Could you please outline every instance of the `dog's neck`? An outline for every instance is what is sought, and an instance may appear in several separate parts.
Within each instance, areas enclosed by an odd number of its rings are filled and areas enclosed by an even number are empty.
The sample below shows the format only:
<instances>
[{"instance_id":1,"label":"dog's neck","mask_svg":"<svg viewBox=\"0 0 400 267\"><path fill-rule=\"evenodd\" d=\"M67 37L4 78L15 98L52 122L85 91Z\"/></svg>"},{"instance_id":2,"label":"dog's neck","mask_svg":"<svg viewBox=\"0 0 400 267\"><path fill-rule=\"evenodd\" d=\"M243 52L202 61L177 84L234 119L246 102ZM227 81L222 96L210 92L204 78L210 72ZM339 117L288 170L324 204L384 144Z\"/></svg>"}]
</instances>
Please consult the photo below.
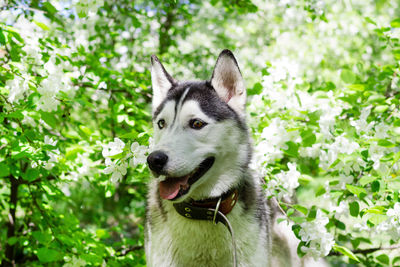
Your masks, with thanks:
<instances>
[{"instance_id":1,"label":"dog's neck","mask_svg":"<svg viewBox=\"0 0 400 267\"><path fill-rule=\"evenodd\" d=\"M215 221L216 219L215 215L217 211L219 211L226 215L231 212L237 202L239 192L238 189L233 189L220 196L221 197L207 199L199 201L191 200L187 202L176 203L173 205L176 211L182 216L190 219L205 220Z\"/></svg>"}]
</instances>

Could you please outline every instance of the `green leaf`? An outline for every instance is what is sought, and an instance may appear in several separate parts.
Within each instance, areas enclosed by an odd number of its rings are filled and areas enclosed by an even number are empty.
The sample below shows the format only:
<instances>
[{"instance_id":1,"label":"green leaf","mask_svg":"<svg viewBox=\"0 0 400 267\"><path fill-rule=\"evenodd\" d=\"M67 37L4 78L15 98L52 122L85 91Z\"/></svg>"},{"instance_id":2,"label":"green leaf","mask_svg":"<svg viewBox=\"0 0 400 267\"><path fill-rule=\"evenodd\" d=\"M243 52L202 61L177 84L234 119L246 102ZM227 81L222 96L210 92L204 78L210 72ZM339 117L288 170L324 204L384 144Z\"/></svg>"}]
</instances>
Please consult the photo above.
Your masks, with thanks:
<instances>
[{"instance_id":1,"label":"green leaf","mask_svg":"<svg viewBox=\"0 0 400 267\"><path fill-rule=\"evenodd\" d=\"M381 113L385 112L389 107L388 105L379 105L374 108L374 112Z\"/></svg>"},{"instance_id":2,"label":"green leaf","mask_svg":"<svg viewBox=\"0 0 400 267\"><path fill-rule=\"evenodd\" d=\"M380 214L373 214L371 215L370 216L369 220L373 225L377 225L387 220L388 217L386 215Z\"/></svg>"},{"instance_id":3,"label":"green leaf","mask_svg":"<svg viewBox=\"0 0 400 267\"><path fill-rule=\"evenodd\" d=\"M341 253L346 256L356 261L356 262L360 262L360 261L356 255L350 250L347 248L343 246L340 246L336 244L333 245L333 250L337 252Z\"/></svg>"},{"instance_id":4,"label":"green leaf","mask_svg":"<svg viewBox=\"0 0 400 267\"><path fill-rule=\"evenodd\" d=\"M8 114L7 115L8 118L14 118L20 120L22 120L24 117L24 115L23 115L21 110L17 110L19 111L15 111Z\"/></svg>"},{"instance_id":5,"label":"green leaf","mask_svg":"<svg viewBox=\"0 0 400 267\"><path fill-rule=\"evenodd\" d=\"M46 123L53 128L57 128L56 127L58 123L57 120L54 115L55 114L51 113L41 111L41 113L40 111L41 117L44 121Z\"/></svg>"},{"instance_id":6,"label":"green leaf","mask_svg":"<svg viewBox=\"0 0 400 267\"><path fill-rule=\"evenodd\" d=\"M34 23L41 28L46 31L48 31L50 28L48 26L41 22L34 20L33 21Z\"/></svg>"},{"instance_id":7,"label":"green leaf","mask_svg":"<svg viewBox=\"0 0 400 267\"><path fill-rule=\"evenodd\" d=\"M346 183L346 188L352 193L355 195L357 195L360 199L364 198L367 194L366 190L364 188L360 187L347 184Z\"/></svg>"},{"instance_id":8,"label":"green leaf","mask_svg":"<svg viewBox=\"0 0 400 267\"><path fill-rule=\"evenodd\" d=\"M319 186L319 187L316 192L316 195L315 196L317 197L322 195L326 193L326 190L324 186Z\"/></svg>"},{"instance_id":9,"label":"green leaf","mask_svg":"<svg viewBox=\"0 0 400 267\"><path fill-rule=\"evenodd\" d=\"M96 236L101 239L107 238L111 237L110 236L109 232L105 229L97 229L96 232Z\"/></svg>"},{"instance_id":10,"label":"green leaf","mask_svg":"<svg viewBox=\"0 0 400 267\"><path fill-rule=\"evenodd\" d=\"M389 141L384 139L380 139L378 142L379 147L380 146L387 147L395 147L396 145Z\"/></svg>"},{"instance_id":11,"label":"green leaf","mask_svg":"<svg viewBox=\"0 0 400 267\"><path fill-rule=\"evenodd\" d=\"M89 136L93 133L91 129L89 127L82 125L80 125L79 128L85 135Z\"/></svg>"},{"instance_id":12,"label":"green leaf","mask_svg":"<svg viewBox=\"0 0 400 267\"><path fill-rule=\"evenodd\" d=\"M380 262L384 264L388 265L390 261L388 255L384 254L382 254L380 255L375 258Z\"/></svg>"},{"instance_id":13,"label":"green leaf","mask_svg":"<svg viewBox=\"0 0 400 267\"><path fill-rule=\"evenodd\" d=\"M300 205L295 204L294 206L293 204L293 208L297 210L305 215L307 215L308 211L309 210L305 207Z\"/></svg>"},{"instance_id":14,"label":"green leaf","mask_svg":"<svg viewBox=\"0 0 400 267\"><path fill-rule=\"evenodd\" d=\"M44 245L48 244L51 240L52 242L52 235L50 233L39 231L34 231L33 233L32 231L32 236L40 243Z\"/></svg>"},{"instance_id":15,"label":"green leaf","mask_svg":"<svg viewBox=\"0 0 400 267\"><path fill-rule=\"evenodd\" d=\"M358 202L356 201L349 203L350 215L354 217L357 217L359 212L360 207Z\"/></svg>"},{"instance_id":16,"label":"green leaf","mask_svg":"<svg viewBox=\"0 0 400 267\"><path fill-rule=\"evenodd\" d=\"M348 84L353 84L355 82L356 78L356 77L353 72L348 69L342 69L340 76L343 81Z\"/></svg>"},{"instance_id":17,"label":"green leaf","mask_svg":"<svg viewBox=\"0 0 400 267\"><path fill-rule=\"evenodd\" d=\"M398 262L400 262L400 256L398 256L394 258L393 257L392 266L396 266L394 265Z\"/></svg>"},{"instance_id":18,"label":"green leaf","mask_svg":"<svg viewBox=\"0 0 400 267\"><path fill-rule=\"evenodd\" d=\"M373 206L375 207L366 208L368 209L363 209L364 214L365 213L378 214L384 214L385 208L382 206Z\"/></svg>"},{"instance_id":19,"label":"green leaf","mask_svg":"<svg viewBox=\"0 0 400 267\"><path fill-rule=\"evenodd\" d=\"M6 240L8 244L12 246L13 245L18 241L18 237L14 236L12 237L6 239Z\"/></svg>"},{"instance_id":20,"label":"green leaf","mask_svg":"<svg viewBox=\"0 0 400 267\"><path fill-rule=\"evenodd\" d=\"M395 18L397 19L392 20L390 25L392 26L390 27L396 28L400 28L400 18Z\"/></svg>"},{"instance_id":21,"label":"green leaf","mask_svg":"<svg viewBox=\"0 0 400 267\"><path fill-rule=\"evenodd\" d=\"M49 13L53 15L54 14L58 11L57 10L50 2L44 2L43 5Z\"/></svg>"},{"instance_id":22,"label":"green leaf","mask_svg":"<svg viewBox=\"0 0 400 267\"><path fill-rule=\"evenodd\" d=\"M62 257L61 253L59 251L52 249L42 247L44 248L38 248L37 255L38 257L40 262L45 263L53 262L61 259Z\"/></svg>"},{"instance_id":23,"label":"green leaf","mask_svg":"<svg viewBox=\"0 0 400 267\"><path fill-rule=\"evenodd\" d=\"M3 33L2 29L0 27L0 45L5 45L6 43L6 39L4 34Z\"/></svg>"},{"instance_id":24,"label":"green leaf","mask_svg":"<svg viewBox=\"0 0 400 267\"><path fill-rule=\"evenodd\" d=\"M313 145L316 141L316 137L314 133L313 134L313 130L310 129L302 132L301 131L302 142L305 147L309 147Z\"/></svg>"},{"instance_id":25,"label":"green leaf","mask_svg":"<svg viewBox=\"0 0 400 267\"><path fill-rule=\"evenodd\" d=\"M306 253L302 251L301 247L302 249L303 245L304 247L306 243L302 241L298 244L297 249L297 254L300 258L306 255Z\"/></svg>"},{"instance_id":26,"label":"green leaf","mask_svg":"<svg viewBox=\"0 0 400 267\"><path fill-rule=\"evenodd\" d=\"M261 83L255 83L253 87L253 88L247 90L248 95L257 95L261 93L263 89L263 85L262 87Z\"/></svg>"},{"instance_id":27,"label":"green leaf","mask_svg":"<svg viewBox=\"0 0 400 267\"><path fill-rule=\"evenodd\" d=\"M288 215L286 216L291 216L295 211L293 208L289 208L291 209L287 210L286 214Z\"/></svg>"},{"instance_id":28,"label":"green leaf","mask_svg":"<svg viewBox=\"0 0 400 267\"><path fill-rule=\"evenodd\" d=\"M377 24L369 17L365 17L364 19L369 23L375 25Z\"/></svg>"},{"instance_id":29,"label":"green leaf","mask_svg":"<svg viewBox=\"0 0 400 267\"><path fill-rule=\"evenodd\" d=\"M337 164L341 162L341 161L339 158L335 160L329 167L330 169L335 167Z\"/></svg>"},{"instance_id":30,"label":"green leaf","mask_svg":"<svg viewBox=\"0 0 400 267\"><path fill-rule=\"evenodd\" d=\"M364 186L372 182L378 178L370 175L366 175L362 177L361 177L359 181L360 185Z\"/></svg>"},{"instance_id":31,"label":"green leaf","mask_svg":"<svg viewBox=\"0 0 400 267\"><path fill-rule=\"evenodd\" d=\"M288 141L290 142L286 142L286 144L288 147L288 149L287 150L283 150L285 154L287 154L289 156L293 157L297 157L299 156L298 149L298 144L297 144L292 141Z\"/></svg>"},{"instance_id":32,"label":"green leaf","mask_svg":"<svg viewBox=\"0 0 400 267\"><path fill-rule=\"evenodd\" d=\"M308 175L303 174L299 177L298 182L303 186L304 186L310 183L313 179L312 177Z\"/></svg>"},{"instance_id":33,"label":"green leaf","mask_svg":"<svg viewBox=\"0 0 400 267\"><path fill-rule=\"evenodd\" d=\"M9 166L2 162L0 162L0 177L5 177L9 175L10 173Z\"/></svg>"},{"instance_id":34,"label":"green leaf","mask_svg":"<svg viewBox=\"0 0 400 267\"><path fill-rule=\"evenodd\" d=\"M364 91L365 89L365 85L363 84L352 84L348 85L348 88L355 91Z\"/></svg>"},{"instance_id":35,"label":"green leaf","mask_svg":"<svg viewBox=\"0 0 400 267\"><path fill-rule=\"evenodd\" d=\"M277 218L277 223L280 224L282 222L288 220L285 218Z\"/></svg>"},{"instance_id":36,"label":"green leaf","mask_svg":"<svg viewBox=\"0 0 400 267\"><path fill-rule=\"evenodd\" d=\"M306 218L304 217L295 217L297 216L293 217L294 216L290 217L290 221L291 219L294 223L299 224L300 224L306 221Z\"/></svg>"},{"instance_id":37,"label":"green leaf","mask_svg":"<svg viewBox=\"0 0 400 267\"><path fill-rule=\"evenodd\" d=\"M38 178L40 173L38 169L36 168L32 168L28 169L23 175L22 173L22 178L27 181L29 181L29 182L34 180Z\"/></svg>"},{"instance_id":38,"label":"green leaf","mask_svg":"<svg viewBox=\"0 0 400 267\"><path fill-rule=\"evenodd\" d=\"M380 182L377 180L376 180L372 182L371 186L372 192L378 192L380 188Z\"/></svg>"},{"instance_id":39,"label":"green leaf","mask_svg":"<svg viewBox=\"0 0 400 267\"><path fill-rule=\"evenodd\" d=\"M87 262L91 263L93 265L101 265L101 264L103 261L103 259L99 256L92 253L87 253L89 254L82 254L81 257L83 259Z\"/></svg>"},{"instance_id":40,"label":"green leaf","mask_svg":"<svg viewBox=\"0 0 400 267\"><path fill-rule=\"evenodd\" d=\"M317 210L316 206L312 206L309 211L307 218L312 220L316 218Z\"/></svg>"}]
</instances>

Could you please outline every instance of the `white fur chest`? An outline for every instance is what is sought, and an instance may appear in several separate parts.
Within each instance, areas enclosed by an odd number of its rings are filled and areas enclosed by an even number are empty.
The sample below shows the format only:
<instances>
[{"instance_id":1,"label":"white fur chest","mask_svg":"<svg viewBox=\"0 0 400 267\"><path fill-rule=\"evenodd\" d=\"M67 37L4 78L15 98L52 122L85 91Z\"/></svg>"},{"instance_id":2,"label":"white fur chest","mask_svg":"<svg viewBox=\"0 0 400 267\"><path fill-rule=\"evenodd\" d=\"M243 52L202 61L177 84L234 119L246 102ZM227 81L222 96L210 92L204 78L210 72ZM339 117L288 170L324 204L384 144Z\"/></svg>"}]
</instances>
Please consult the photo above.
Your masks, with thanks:
<instances>
[{"instance_id":1,"label":"white fur chest","mask_svg":"<svg viewBox=\"0 0 400 267\"><path fill-rule=\"evenodd\" d=\"M167 220L164 220L159 210L154 207L149 207L150 209L147 225L147 231L146 254L148 266L166 267L215 266L233 266L232 261L232 250L231 237L227 228L221 223L215 225L209 221L192 220L183 217L176 212L171 203L164 203ZM242 207L238 203L228 216L234 230L237 250L237 256L238 266L264 266L268 266L269 255L267 255L267 234L265 230L261 229L258 221L252 216L242 214Z\"/></svg>"}]
</instances>

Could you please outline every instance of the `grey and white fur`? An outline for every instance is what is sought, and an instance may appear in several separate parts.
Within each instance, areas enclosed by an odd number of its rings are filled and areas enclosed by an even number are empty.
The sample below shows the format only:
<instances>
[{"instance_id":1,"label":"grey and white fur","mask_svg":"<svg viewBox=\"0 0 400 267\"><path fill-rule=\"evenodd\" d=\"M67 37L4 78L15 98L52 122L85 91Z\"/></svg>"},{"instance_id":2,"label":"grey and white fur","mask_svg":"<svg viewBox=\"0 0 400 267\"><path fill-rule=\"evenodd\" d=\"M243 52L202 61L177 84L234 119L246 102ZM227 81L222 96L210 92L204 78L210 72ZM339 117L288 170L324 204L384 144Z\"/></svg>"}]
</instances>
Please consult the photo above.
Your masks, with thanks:
<instances>
[{"instance_id":1,"label":"grey and white fur","mask_svg":"<svg viewBox=\"0 0 400 267\"><path fill-rule=\"evenodd\" d=\"M148 267L232 266L232 254L231 237L224 225L220 223L216 225L209 221L191 220L179 215L173 207L173 203L194 200L217 198L235 188L239 191L239 198L235 207L227 216L236 235L237 256L238 266L300 266L304 264L296 256L294 246L290 244L297 241L287 242L287 229L277 226L272 220L270 204L266 200L261 188L261 179L254 177L249 168L252 152L250 137L245 121L246 88L236 60L231 51L223 50L218 58L210 81L178 82L170 76L156 56L152 56L152 66L151 70L153 91L152 105L153 109L154 145L148 161L155 177L149 182L145 231L145 249ZM214 157L214 164L193 184L181 177L189 177L206 158Z\"/></svg>"}]
</instances>

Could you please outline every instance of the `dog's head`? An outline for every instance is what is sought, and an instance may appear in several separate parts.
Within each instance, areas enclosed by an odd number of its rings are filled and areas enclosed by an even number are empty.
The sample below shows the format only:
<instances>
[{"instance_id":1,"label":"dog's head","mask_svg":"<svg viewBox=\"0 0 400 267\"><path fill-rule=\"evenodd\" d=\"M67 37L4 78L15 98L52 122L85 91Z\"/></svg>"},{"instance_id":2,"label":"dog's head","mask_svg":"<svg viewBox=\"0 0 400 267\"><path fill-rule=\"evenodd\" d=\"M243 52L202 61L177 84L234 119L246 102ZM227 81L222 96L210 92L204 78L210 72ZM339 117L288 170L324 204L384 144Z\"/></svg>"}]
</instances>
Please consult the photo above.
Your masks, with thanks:
<instances>
[{"instance_id":1,"label":"dog's head","mask_svg":"<svg viewBox=\"0 0 400 267\"><path fill-rule=\"evenodd\" d=\"M248 136L244 120L246 93L244 82L237 63L231 51L223 50L218 58L210 81L190 82L179 82L170 76L156 56L152 56L151 60L152 66L151 73L152 77L153 95L152 105L153 109L154 144L153 150L147 158L148 164L158 182L160 196L165 199L179 202L188 198L199 199L219 196L238 184L243 167L247 165L250 158L250 151L248 143Z\"/></svg>"}]
</instances>

